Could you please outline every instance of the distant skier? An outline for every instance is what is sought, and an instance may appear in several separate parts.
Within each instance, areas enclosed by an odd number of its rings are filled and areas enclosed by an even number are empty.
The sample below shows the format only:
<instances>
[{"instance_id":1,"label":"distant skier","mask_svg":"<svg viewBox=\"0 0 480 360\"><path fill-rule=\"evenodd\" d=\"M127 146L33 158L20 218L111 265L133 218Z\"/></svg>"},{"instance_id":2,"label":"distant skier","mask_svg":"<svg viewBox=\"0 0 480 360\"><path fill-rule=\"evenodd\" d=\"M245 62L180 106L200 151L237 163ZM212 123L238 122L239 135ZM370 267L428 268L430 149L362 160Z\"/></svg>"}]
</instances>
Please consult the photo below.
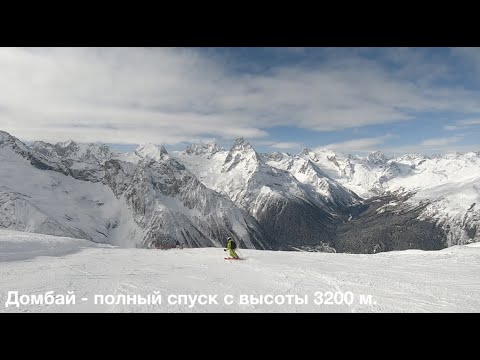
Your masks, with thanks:
<instances>
[{"instance_id":1,"label":"distant skier","mask_svg":"<svg viewBox=\"0 0 480 360\"><path fill-rule=\"evenodd\" d=\"M225 251L229 250L229 254L231 258L238 259L239 259L238 255L236 254L235 250L237 247L236 242L230 237L226 240L228 240L227 247L228 248L223 250Z\"/></svg>"}]
</instances>

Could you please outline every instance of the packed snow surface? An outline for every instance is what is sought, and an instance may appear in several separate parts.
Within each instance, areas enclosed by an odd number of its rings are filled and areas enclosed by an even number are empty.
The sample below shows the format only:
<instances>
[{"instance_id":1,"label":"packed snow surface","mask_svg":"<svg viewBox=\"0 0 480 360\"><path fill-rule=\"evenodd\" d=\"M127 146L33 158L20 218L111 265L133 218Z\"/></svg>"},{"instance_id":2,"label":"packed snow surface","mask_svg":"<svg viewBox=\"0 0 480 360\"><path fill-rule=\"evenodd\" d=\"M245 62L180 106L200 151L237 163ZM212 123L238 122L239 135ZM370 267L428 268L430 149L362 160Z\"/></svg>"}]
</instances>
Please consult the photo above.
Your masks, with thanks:
<instances>
[{"instance_id":1,"label":"packed snow surface","mask_svg":"<svg viewBox=\"0 0 480 360\"><path fill-rule=\"evenodd\" d=\"M299 252L264 251L239 249L244 261L224 261L225 252L217 248L157 250L118 248L77 239L5 230L0 231L0 312L478 312L480 308L480 248L478 243L462 246L455 246L439 251L412 250L365 255ZM51 291L56 295L73 291L77 299L75 305L49 305L31 304L5 307L9 291L18 291L18 295L41 295ZM162 304L154 305L122 304L94 304L94 295L126 295L147 297L156 291L162 296ZM309 304L240 304L240 295L251 295L257 298L268 295L298 295L309 299ZM168 303L168 295L203 295L218 295L218 304L196 305ZM316 291L338 293L353 292L354 300L352 304L314 304ZM372 304L360 304L360 295L372 295ZM223 300L225 295L232 295L233 305L226 305Z\"/></svg>"}]
</instances>

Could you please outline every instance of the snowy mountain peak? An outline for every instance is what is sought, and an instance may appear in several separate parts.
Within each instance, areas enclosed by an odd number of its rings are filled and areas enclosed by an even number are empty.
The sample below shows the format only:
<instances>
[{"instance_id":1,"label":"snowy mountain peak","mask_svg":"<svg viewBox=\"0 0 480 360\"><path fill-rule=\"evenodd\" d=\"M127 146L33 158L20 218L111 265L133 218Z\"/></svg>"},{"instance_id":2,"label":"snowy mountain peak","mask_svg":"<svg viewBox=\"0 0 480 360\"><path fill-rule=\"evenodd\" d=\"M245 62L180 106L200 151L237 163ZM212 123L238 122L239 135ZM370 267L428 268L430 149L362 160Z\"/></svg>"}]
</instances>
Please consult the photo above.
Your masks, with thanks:
<instances>
[{"instance_id":1,"label":"snowy mountain peak","mask_svg":"<svg viewBox=\"0 0 480 360\"><path fill-rule=\"evenodd\" d=\"M262 157L268 161L280 161L284 159L285 157L289 157L289 154L287 154L280 152L275 152L271 153L268 153L262 154Z\"/></svg>"},{"instance_id":2,"label":"snowy mountain peak","mask_svg":"<svg viewBox=\"0 0 480 360\"><path fill-rule=\"evenodd\" d=\"M235 153L237 152L242 153L246 155L250 155L255 157L258 161L261 161L260 157L256 151L253 147L249 142L242 138L237 138L229 152L230 153Z\"/></svg>"},{"instance_id":3,"label":"snowy mountain peak","mask_svg":"<svg viewBox=\"0 0 480 360\"><path fill-rule=\"evenodd\" d=\"M220 147L215 143L210 143L208 144L192 144L188 146L187 147L185 151L187 154L192 155L204 155L211 156L215 154L220 151L225 150L225 149Z\"/></svg>"},{"instance_id":4,"label":"snowy mountain peak","mask_svg":"<svg viewBox=\"0 0 480 360\"><path fill-rule=\"evenodd\" d=\"M55 162L64 162L68 167L72 167L75 162L77 168L78 167L83 168L85 164L96 165L100 165L111 158L113 155L108 146L92 143L88 144L84 144L69 140L65 142L60 142L54 145L40 141L37 141L32 144L31 148L36 154L40 154Z\"/></svg>"},{"instance_id":5,"label":"snowy mountain peak","mask_svg":"<svg viewBox=\"0 0 480 360\"><path fill-rule=\"evenodd\" d=\"M315 153L312 149L308 148L306 148L302 151L301 155L308 159L309 159L315 162L319 160Z\"/></svg>"},{"instance_id":6,"label":"snowy mountain peak","mask_svg":"<svg viewBox=\"0 0 480 360\"><path fill-rule=\"evenodd\" d=\"M439 157L448 160L453 160L466 159L478 157L478 152L461 153L459 152L451 152L438 156Z\"/></svg>"},{"instance_id":7,"label":"snowy mountain peak","mask_svg":"<svg viewBox=\"0 0 480 360\"><path fill-rule=\"evenodd\" d=\"M386 163L388 159L383 152L379 151L374 151L367 156L367 161L374 164L381 165Z\"/></svg>"},{"instance_id":8,"label":"snowy mountain peak","mask_svg":"<svg viewBox=\"0 0 480 360\"><path fill-rule=\"evenodd\" d=\"M223 167L223 171L229 171L236 167L241 163L242 163L249 173L254 172L258 167L264 164L261 158L251 145L246 141L242 138L238 138L233 145L225 159Z\"/></svg>"},{"instance_id":9,"label":"snowy mountain peak","mask_svg":"<svg viewBox=\"0 0 480 360\"><path fill-rule=\"evenodd\" d=\"M142 158L149 158L154 160L159 161L168 156L168 153L164 146L157 146L153 144L149 143L139 145L136 149L134 153L138 156Z\"/></svg>"},{"instance_id":10,"label":"snowy mountain peak","mask_svg":"<svg viewBox=\"0 0 480 360\"><path fill-rule=\"evenodd\" d=\"M0 130L0 142L4 142L12 138L14 137L12 136L8 133L4 131Z\"/></svg>"},{"instance_id":11,"label":"snowy mountain peak","mask_svg":"<svg viewBox=\"0 0 480 360\"><path fill-rule=\"evenodd\" d=\"M253 149L253 148L248 141L247 141L243 138L237 138L234 143L232 147L232 149L238 150L243 149Z\"/></svg>"},{"instance_id":12,"label":"snowy mountain peak","mask_svg":"<svg viewBox=\"0 0 480 360\"><path fill-rule=\"evenodd\" d=\"M55 145L55 147L57 150L59 149L70 153L75 152L96 152L94 151L101 152L105 152L110 150L109 147L103 144L89 143L78 143L72 140L69 140L64 142L60 142ZM46 143L40 142L36 142L45 145L51 145Z\"/></svg>"},{"instance_id":13,"label":"snowy mountain peak","mask_svg":"<svg viewBox=\"0 0 480 360\"><path fill-rule=\"evenodd\" d=\"M72 140L69 140L64 142L60 142L55 145L55 149L56 149L58 154L62 156L63 155L77 153L80 149L80 148L79 144Z\"/></svg>"},{"instance_id":14,"label":"snowy mountain peak","mask_svg":"<svg viewBox=\"0 0 480 360\"><path fill-rule=\"evenodd\" d=\"M334 151L334 150L327 148L319 148L314 150L315 153L320 155L324 155L328 157L334 157L338 156L337 152Z\"/></svg>"},{"instance_id":15,"label":"snowy mountain peak","mask_svg":"<svg viewBox=\"0 0 480 360\"><path fill-rule=\"evenodd\" d=\"M44 141L36 141L32 143L31 148L35 151L44 155L48 157L52 157L56 158L57 156L57 152L55 146L51 144L43 142Z\"/></svg>"},{"instance_id":16,"label":"snowy mountain peak","mask_svg":"<svg viewBox=\"0 0 480 360\"><path fill-rule=\"evenodd\" d=\"M16 141L17 139L8 133L4 131L0 131L0 144L3 143L12 143Z\"/></svg>"},{"instance_id":17,"label":"snowy mountain peak","mask_svg":"<svg viewBox=\"0 0 480 360\"><path fill-rule=\"evenodd\" d=\"M24 154L30 153L29 152L29 150L27 146L22 142L10 134L4 131L0 131L0 148L3 147L8 147L10 148L16 152L20 152Z\"/></svg>"},{"instance_id":18,"label":"snowy mountain peak","mask_svg":"<svg viewBox=\"0 0 480 360\"><path fill-rule=\"evenodd\" d=\"M43 148L41 147L49 148L54 146L54 145L41 141L36 141L32 143L31 147L34 148Z\"/></svg>"},{"instance_id":19,"label":"snowy mountain peak","mask_svg":"<svg viewBox=\"0 0 480 360\"><path fill-rule=\"evenodd\" d=\"M325 148L317 148L312 150L307 148L302 152L302 156L311 160L316 163L317 162L328 162L326 163L333 162L337 167L338 165L337 160L341 159L346 158L346 156L338 153L331 149Z\"/></svg>"},{"instance_id":20,"label":"snowy mountain peak","mask_svg":"<svg viewBox=\"0 0 480 360\"><path fill-rule=\"evenodd\" d=\"M68 147L74 147L78 144L72 139L70 139L64 142L58 142L57 145L59 147L65 148Z\"/></svg>"}]
</instances>

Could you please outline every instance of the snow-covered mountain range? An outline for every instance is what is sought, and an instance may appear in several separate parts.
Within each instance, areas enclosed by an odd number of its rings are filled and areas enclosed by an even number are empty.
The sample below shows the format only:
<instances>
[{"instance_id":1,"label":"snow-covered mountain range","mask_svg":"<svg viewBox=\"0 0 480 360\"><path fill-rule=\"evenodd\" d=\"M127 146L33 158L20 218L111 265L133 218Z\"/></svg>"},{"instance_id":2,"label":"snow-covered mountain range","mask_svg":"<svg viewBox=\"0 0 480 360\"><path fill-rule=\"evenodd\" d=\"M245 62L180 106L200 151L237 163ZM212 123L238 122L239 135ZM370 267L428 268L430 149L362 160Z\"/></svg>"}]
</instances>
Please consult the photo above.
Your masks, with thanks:
<instances>
[{"instance_id":1,"label":"snow-covered mountain range","mask_svg":"<svg viewBox=\"0 0 480 360\"><path fill-rule=\"evenodd\" d=\"M421 208L419 219L424 219L432 221L446 232L448 245L462 244L472 241L478 241L480 237L480 152L456 153L428 156L417 154L411 154L393 158L388 158L382 153L377 151L365 157L336 154L330 151L321 149L316 151L305 149L303 155L311 160L330 176L344 186L366 199L376 196L395 196L394 200L378 209L378 212Z\"/></svg>"},{"instance_id":2,"label":"snow-covered mountain range","mask_svg":"<svg viewBox=\"0 0 480 360\"><path fill-rule=\"evenodd\" d=\"M162 146L142 144L132 153L117 153L104 145L82 144L71 141L51 145L40 141L28 145L0 130L0 228L79 238L128 247L166 247L180 245L190 247L225 246L227 236L234 236L243 248L285 250L302 249L363 253L414 248L433 249L480 240L480 153L450 154L439 156L408 155L389 159L379 151L363 157L342 154L323 149L306 149L300 154L275 153L259 154L245 139L238 139L229 150L213 144L192 144L183 151L170 152Z\"/></svg>"}]
</instances>

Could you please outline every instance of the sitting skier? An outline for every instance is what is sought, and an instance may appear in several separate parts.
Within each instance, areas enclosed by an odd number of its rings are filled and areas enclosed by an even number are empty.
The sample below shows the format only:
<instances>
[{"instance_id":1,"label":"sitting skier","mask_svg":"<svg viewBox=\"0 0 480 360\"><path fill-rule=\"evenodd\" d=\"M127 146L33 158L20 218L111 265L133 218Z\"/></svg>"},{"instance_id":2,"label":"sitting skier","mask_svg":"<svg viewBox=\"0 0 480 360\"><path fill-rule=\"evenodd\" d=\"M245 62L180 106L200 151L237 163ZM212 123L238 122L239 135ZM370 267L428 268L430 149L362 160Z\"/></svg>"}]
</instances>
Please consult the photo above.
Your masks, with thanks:
<instances>
[{"instance_id":1,"label":"sitting skier","mask_svg":"<svg viewBox=\"0 0 480 360\"><path fill-rule=\"evenodd\" d=\"M230 237L226 240L228 240L227 247L228 248L223 250L225 251L229 250L229 254L231 258L237 259L239 258L235 251L236 247L236 242Z\"/></svg>"}]
</instances>

